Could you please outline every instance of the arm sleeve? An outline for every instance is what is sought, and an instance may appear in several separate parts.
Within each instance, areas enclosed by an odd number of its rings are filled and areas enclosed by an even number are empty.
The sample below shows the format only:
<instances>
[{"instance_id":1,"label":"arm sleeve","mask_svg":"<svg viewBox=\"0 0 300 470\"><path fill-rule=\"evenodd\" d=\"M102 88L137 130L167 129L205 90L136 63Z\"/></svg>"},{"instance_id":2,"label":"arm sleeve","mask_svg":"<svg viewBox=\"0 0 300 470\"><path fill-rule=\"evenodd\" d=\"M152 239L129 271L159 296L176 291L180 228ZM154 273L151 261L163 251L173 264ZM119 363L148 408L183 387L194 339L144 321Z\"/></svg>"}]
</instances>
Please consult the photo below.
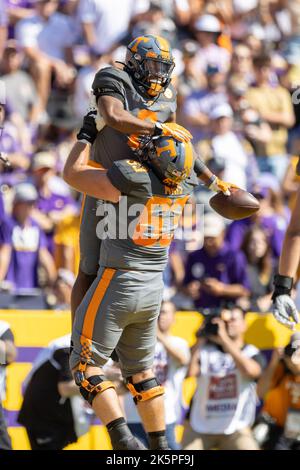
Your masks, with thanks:
<instances>
[{"instance_id":1,"label":"arm sleeve","mask_svg":"<svg viewBox=\"0 0 300 470\"><path fill-rule=\"evenodd\" d=\"M69 348L62 348L64 349L60 349L56 350L53 356L54 360L60 365L59 375L58 382L69 382L73 380L72 374L69 365L69 356L70 352Z\"/></svg>"},{"instance_id":2,"label":"arm sleeve","mask_svg":"<svg viewBox=\"0 0 300 470\"><path fill-rule=\"evenodd\" d=\"M120 100L125 107L125 96L123 88L121 82L115 77L110 75L106 69L98 71L95 77L92 86L93 92L97 100L102 96L111 96Z\"/></svg>"}]
</instances>

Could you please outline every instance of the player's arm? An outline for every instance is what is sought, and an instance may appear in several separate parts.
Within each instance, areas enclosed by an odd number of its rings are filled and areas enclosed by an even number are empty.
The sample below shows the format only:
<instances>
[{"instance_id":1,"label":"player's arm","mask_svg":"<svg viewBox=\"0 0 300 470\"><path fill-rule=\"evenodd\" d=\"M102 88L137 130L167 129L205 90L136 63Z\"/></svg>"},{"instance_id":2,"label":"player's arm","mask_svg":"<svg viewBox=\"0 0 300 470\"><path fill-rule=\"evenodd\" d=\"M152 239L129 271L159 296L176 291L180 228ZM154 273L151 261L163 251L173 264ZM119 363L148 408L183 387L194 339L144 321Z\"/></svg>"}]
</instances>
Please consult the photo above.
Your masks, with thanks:
<instances>
[{"instance_id":1,"label":"player's arm","mask_svg":"<svg viewBox=\"0 0 300 470\"><path fill-rule=\"evenodd\" d=\"M104 120L105 124L125 134L129 134L137 136L143 135L144 136L172 136L178 140L187 142L193 137L186 129L179 125L174 123L175 122L162 123L139 119L125 109L122 100L113 96L104 95L99 97L97 103L99 111Z\"/></svg>"},{"instance_id":2,"label":"player's arm","mask_svg":"<svg viewBox=\"0 0 300 470\"><path fill-rule=\"evenodd\" d=\"M86 143L78 141L74 145L69 155L64 168L63 175L64 180L71 186L78 191L93 197L117 203L121 194L120 191L115 188L107 177L107 171L97 168L92 167L88 165L88 154L89 154Z\"/></svg>"},{"instance_id":3,"label":"player's arm","mask_svg":"<svg viewBox=\"0 0 300 470\"><path fill-rule=\"evenodd\" d=\"M296 202L288 228L285 237L279 263L279 274L275 275L274 284L275 287L272 298L274 303L274 317L280 322L291 328L294 328L295 324L299 322L299 318L297 309L293 301L290 296L292 290L293 284L300 261L300 188L299 186L297 194Z\"/></svg>"},{"instance_id":4,"label":"player's arm","mask_svg":"<svg viewBox=\"0 0 300 470\"><path fill-rule=\"evenodd\" d=\"M228 183L221 180L215 175L214 175L200 158L197 154L195 157L194 170L196 174L200 181L206 185L211 191L218 192L222 192L226 195L230 195L230 188L236 187L234 184Z\"/></svg>"}]
</instances>

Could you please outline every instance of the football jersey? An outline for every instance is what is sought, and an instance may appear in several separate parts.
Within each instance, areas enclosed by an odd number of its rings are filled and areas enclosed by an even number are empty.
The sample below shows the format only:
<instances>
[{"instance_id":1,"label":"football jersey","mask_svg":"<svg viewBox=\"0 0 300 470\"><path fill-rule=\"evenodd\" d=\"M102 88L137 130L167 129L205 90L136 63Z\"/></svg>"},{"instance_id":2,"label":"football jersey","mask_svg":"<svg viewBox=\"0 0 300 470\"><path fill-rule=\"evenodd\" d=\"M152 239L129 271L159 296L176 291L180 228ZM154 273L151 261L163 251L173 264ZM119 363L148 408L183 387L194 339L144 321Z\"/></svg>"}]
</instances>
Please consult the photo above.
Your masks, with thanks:
<instances>
[{"instance_id":1,"label":"football jersey","mask_svg":"<svg viewBox=\"0 0 300 470\"><path fill-rule=\"evenodd\" d=\"M123 70L113 67L108 67L100 70L96 75L92 87L94 93L96 97L103 96L111 96L120 100L123 104L125 109L138 118L144 120L150 120L162 122L167 122L176 110L176 92L172 84L162 93L157 97L154 98L144 94L143 89L135 85L128 73ZM129 144L129 136L105 125L104 119L102 120L102 128L99 132L91 150L91 159L102 165L105 168L109 169L114 161L124 159L136 159L135 155Z\"/></svg>"},{"instance_id":2,"label":"football jersey","mask_svg":"<svg viewBox=\"0 0 300 470\"><path fill-rule=\"evenodd\" d=\"M198 179L194 173L187 179L173 190L162 183L150 169L133 160L122 160L114 163L107 175L113 185L121 192L122 196L118 204L108 203L101 204L98 209L103 211L100 216L106 215L99 223L97 229L98 236L103 235L100 254L100 266L121 269L126 269L159 271L163 270L167 261L169 247L180 219L184 207L192 191L198 184Z\"/></svg>"}]
</instances>

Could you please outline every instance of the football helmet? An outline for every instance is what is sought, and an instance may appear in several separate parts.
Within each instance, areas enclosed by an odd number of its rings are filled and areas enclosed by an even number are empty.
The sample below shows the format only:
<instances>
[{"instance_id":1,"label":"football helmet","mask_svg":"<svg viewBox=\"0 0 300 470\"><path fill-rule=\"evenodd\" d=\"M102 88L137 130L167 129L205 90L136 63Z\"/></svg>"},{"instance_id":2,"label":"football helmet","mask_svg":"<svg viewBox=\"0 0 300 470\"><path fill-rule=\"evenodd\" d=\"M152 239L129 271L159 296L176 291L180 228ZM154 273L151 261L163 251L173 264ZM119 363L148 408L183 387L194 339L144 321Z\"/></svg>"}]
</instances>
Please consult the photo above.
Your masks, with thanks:
<instances>
[{"instance_id":1,"label":"football helmet","mask_svg":"<svg viewBox=\"0 0 300 470\"><path fill-rule=\"evenodd\" d=\"M131 76L135 82L145 90L148 95L155 97L164 91L168 86L171 80L171 75L175 65L170 46L167 40L163 37L151 35L144 35L136 38L128 45L125 63L125 69Z\"/></svg>"},{"instance_id":2,"label":"football helmet","mask_svg":"<svg viewBox=\"0 0 300 470\"><path fill-rule=\"evenodd\" d=\"M138 155L141 162L146 164L166 186L175 187L185 180L190 176L193 166L193 151L191 142L181 142L172 137L159 137L148 140L138 151Z\"/></svg>"}]
</instances>

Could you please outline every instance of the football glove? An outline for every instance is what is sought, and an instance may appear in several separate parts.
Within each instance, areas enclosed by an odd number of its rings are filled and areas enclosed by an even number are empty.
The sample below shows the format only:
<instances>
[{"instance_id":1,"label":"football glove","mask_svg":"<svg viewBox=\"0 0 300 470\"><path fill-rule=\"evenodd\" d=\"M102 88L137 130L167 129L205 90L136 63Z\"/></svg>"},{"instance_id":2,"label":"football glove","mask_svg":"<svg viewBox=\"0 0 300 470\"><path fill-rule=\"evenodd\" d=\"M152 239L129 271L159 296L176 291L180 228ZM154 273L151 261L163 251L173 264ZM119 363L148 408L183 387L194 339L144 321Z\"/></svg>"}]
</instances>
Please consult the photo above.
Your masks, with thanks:
<instances>
[{"instance_id":1,"label":"football glove","mask_svg":"<svg viewBox=\"0 0 300 470\"><path fill-rule=\"evenodd\" d=\"M83 120L83 124L77 135L77 139L78 141L83 143L92 145L94 142L97 136L98 130L97 131L96 121L97 111L90 111L84 116Z\"/></svg>"},{"instance_id":2,"label":"football glove","mask_svg":"<svg viewBox=\"0 0 300 470\"><path fill-rule=\"evenodd\" d=\"M169 123L156 123L154 132L154 136L171 136L175 138L176 140L187 143L193 138L191 133L186 129L183 127L177 124L172 122L167 122Z\"/></svg>"},{"instance_id":3,"label":"football glove","mask_svg":"<svg viewBox=\"0 0 300 470\"><path fill-rule=\"evenodd\" d=\"M277 274L274 278L274 284L275 288L272 296L273 304L273 314L277 321L281 323L291 329L294 329L296 324L299 322L299 317L297 309L295 304L290 295L292 289L293 283L293 278Z\"/></svg>"},{"instance_id":4,"label":"football glove","mask_svg":"<svg viewBox=\"0 0 300 470\"><path fill-rule=\"evenodd\" d=\"M217 192L222 192L224 195L229 196L230 194L230 188L239 188L234 184L225 182L219 179L218 177L214 176L213 180L209 186L208 187L210 190L219 193Z\"/></svg>"}]
</instances>

